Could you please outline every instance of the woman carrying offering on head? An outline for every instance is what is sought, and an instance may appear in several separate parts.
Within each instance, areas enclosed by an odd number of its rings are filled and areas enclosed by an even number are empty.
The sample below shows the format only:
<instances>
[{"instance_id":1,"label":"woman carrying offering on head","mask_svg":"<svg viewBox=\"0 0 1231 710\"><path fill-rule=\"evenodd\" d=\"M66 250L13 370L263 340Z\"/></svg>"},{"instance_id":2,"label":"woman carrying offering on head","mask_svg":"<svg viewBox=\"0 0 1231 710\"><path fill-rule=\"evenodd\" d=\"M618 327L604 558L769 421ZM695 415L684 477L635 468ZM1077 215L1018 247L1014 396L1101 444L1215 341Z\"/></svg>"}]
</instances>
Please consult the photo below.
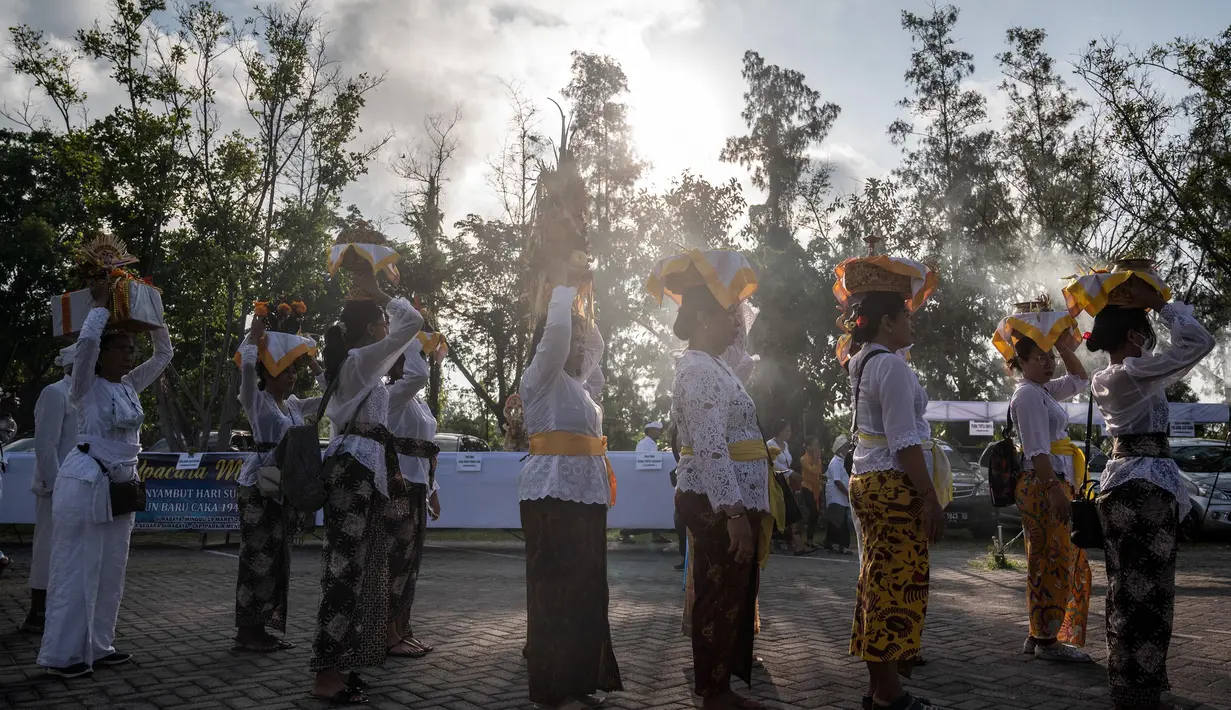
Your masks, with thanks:
<instances>
[{"instance_id":1,"label":"woman carrying offering on head","mask_svg":"<svg viewBox=\"0 0 1231 710\"><path fill-rule=\"evenodd\" d=\"M437 423L421 392L429 381L431 367L429 358L441 361L446 351L442 336L425 330L418 334L391 372L389 423L392 434L399 440L398 455L401 477L390 486L398 492L391 494L390 519L394 529L390 558L390 623L398 643L389 650L390 655L419 658L432 651L433 647L415 638L410 620L422 558L428 517L438 519L440 511L435 472L439 448L434 441Z\"/></svg>"},{"instance_id":2,"label":"woman carrying offering on head","mask_svg":"<svg viewBox=\"0 0 1231 710\"><path fill-rule=\"evenodd\" d=\"M320 398L299 399L293 394L298 366L302 362L315 376L324 373L315 358L316 344L298 334L304 304L297 302L292 305L282 304L271 313L265 303L256 303L250 332L239 352L240 378L239 399L255 437L257 454L247 460L239 476L237 494L241 538L236 591L236 635L232 651L262 653L293 648L293 644L268 634L267 626L285 632L286 626L291 549L301 528L302 514L281 497L280 481L261 480L261 474L275 466L275 451L289 427L304 425L305 418L319 416Z\"/></svg>"},{"instance_id":3,"label":"woman carrying offering on head","mask_svg":"<svg viewBox=\"0 0 1231 710\"><path fill-rule=\"evenodd\" d=\"M944 529L944 506L951 497L951 478L944 452L932 442L930 425L924 418L928 396L905 358L894 355L916 341L910 312L923 304L936 280L928 266L904 259L871 255L846 261L836 269L835 293L845 310L845 326L851 336L840 343L839 354L852 353L847 368L851 379L854 405L854 455L848 494L862 533L862 553L850 652L866 662L870 681L864 707L916 710L937 707L904 691L898 675L908 676L919 655L929 592L929 544L938 540Z\"/></svg>"},{"instance_id":4,"label":"woman carrying offering on head","mask_svg":"<svg viewBox=\"0 0 1231 710\"><path fill-rule=\"evenodd\" d=\"M353 271L358 292L349 297L338 322L326 331L324 353L326 381L335 388L326 409L333 428L331 442L326 451L327 497L324 505L325 537L317 628L310 668L316 672L310 695L341 705L367 702L362 679L355 673L344 674L345 670L383 664L390 646L400 644L389 618L389 573L390 527L387 516L392 478L398 476L395 442L388 429L389 390L382 380L422 327L423 318L405 298L392 299L380 289L371 270L360 268Z\"/></svg>"},{"instance_id":5,"label":"woman carrying offering on head","mask_svg":"<svg viewBox=\"0 0 1231 710\"><path fill-rule=\"evenodd\" d=\"M69 400L78 413L78 441L58 470L53 495L53 531L45 626L38 662L52 674L68 678L90 675L95 667L127 663L133 655L114 649L115 626L122 598L134 512L117 513L113 505L112 485L137 482L137 464L144 413L139 394L156 381L174 356L166 327L152 329L153 356L135 367L136 344L132 332L107 329L112 314L107 306L111 285L109 279L97 279L89 286L93 303L78 336L71 377Z\"/></svg>"},{"instance_id":6,"label":"woman carrying offering on head","mask_svg":"<svg viewBox=\"0 0 1231 710\"><path fill-rule=\"evenodd\" d=\"M648 288L657 299L669 294L679 305L673 333L688 345L676 362L672 401L672 420L676 423L681 456L677 467L676 508L690 534L689 562L692 603L686 626L691 631L695 690L705 709L760 708L764 705L731 689L732 675L751 684L759 571L768 551L768 531L761 522L770 516L770 486L776 486L754 403L745 388L740 374L750 374L754 360L745 354L744 300L756 290L755 276L746 259L738 252L695 251L661 260L650 277Z\"/></svg>"},{"instance_id":7,"label":"woman carrying offering on head","mask_svg":"<svg viewBox=\"0 0 1231 710\"><path fill-rule=\"evenodd\" d=\"M1010 416L1022 445L1022 471L1016 486L1016 504L1022 515L1028 564L1027 591L1029 633L1022 650L1044 660L1068 662L1092 662L1091 656L1077 649L1084 646L1091 589L1091 571L1084 551L1070 541L1070 502L1086 479L1085 454L1067 436L1068 412L1057 402L1069 399L1088 388L1088 374L1076 354L1076 321L1067 312L1050 310L1049 299L1019 305L1019 312L1002 320L992 341L1005 357L1010 371L1021 377L1010 403ZM1057 351L1067 370L1064 377L1055 378Z\"/></svg>"},{"instance_id":8,"label":"woman carrying offering on head","mask_svg":"<svg viewBox=\"0 0 1231 710\"><path fill-rule=\"evenodd\" d=\"M612 646L608 614L609 595L606 560L607 509L615 500L614 477L605 456L606 442L602 434L602 409L596 401L602 386L600 363L604 343L595 325L573 309L579 285L592 276L560 262L548 276L551 293L544 319L537 326L531 349L531 358L520 387L530 452L519 478L520 513L527 551L527 660L530 700L548 708L594 707L603 701L596 693L622 690L621 677Z\"/></svg>"},{"instance_id":9,"label":"woman carrying offering on head","mask_svg":"<svg viewBox=\"0 0 1231 710\"><path fill-rule=\"evenodd\" d=\"M1191 507L1186 486L1170 453L1167 387L1184 378L1214 349L1215 339L1192 315L1192 307L1169 300L1169 291L1152 272L1137 274L1119 285L1128 292L1119 304L1097 308L1097 303L1084 305L1096 318L1086 345L1091 352L1107 352L1111 364L1092 376L1092 392L1113 442L1113 453L1101 478L1097 506L1103 529L1107 575L1106 621L1110 691L1116 710L1153 710L1178 707L1162 701L1161 692L1170 688L1165 665L1172 633L1177 543L1180 524ZM1078 282L1095 282L1116 301L1116 273L1085 277ZM1153 311L1170 332L1170 345L1159 348L1147 311Z\"/></svg>"}]
</instances>

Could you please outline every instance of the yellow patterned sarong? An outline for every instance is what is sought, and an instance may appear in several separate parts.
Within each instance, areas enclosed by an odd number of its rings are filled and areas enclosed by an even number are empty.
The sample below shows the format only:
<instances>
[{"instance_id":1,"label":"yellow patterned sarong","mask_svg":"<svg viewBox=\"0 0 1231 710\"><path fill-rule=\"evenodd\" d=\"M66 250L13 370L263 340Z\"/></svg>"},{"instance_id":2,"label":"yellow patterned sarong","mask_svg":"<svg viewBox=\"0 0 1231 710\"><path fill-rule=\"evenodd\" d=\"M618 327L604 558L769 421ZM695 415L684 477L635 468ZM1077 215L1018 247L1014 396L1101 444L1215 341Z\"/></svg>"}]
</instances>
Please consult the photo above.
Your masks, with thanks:
<instances>
[{"instance_id":1,"label":"yellow patterned sarong","mask_svg":"<svg viewBox=\"0 0 1231 710\"><path fill-rule=\"evenodd\" d=\"M929 592L929 551L922 520L923 501L904 473L892 470L859 473L850 479L850 499L862 533L862 556L849 654L871 662L899 662L899 673L908 677L914 660L919 654Z\"/></svg>"}]
</instances>

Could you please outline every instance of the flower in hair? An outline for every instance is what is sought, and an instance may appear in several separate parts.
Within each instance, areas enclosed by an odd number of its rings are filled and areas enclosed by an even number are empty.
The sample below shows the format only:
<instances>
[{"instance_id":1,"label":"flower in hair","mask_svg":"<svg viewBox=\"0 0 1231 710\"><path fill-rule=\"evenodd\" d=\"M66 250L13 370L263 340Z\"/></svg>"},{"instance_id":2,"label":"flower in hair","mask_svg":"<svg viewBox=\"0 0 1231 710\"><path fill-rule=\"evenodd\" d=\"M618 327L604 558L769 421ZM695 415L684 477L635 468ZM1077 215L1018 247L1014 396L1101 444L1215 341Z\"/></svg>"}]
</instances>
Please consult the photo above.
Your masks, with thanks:
<instances>
[{"instance_id":1,"label":"flower in hair","mask_svg":"<svg viewBox=\"0 0 1231 710\"><path fill-rule=\"evenodd\" d=\"M1082 334L1082 340L1084 341L1088 341L1091 337L1092 333L1087 331Z\"/></svg>"},{"instance_id":2,"label":"flower in hair","mask_svg":"<svg viewBox=\"0 0 1231 710\"><path fill-rule=\"evenodd\" d=\"M855 320L855 324L856 328L863 328L867 326L868 320L866 316L860 314Z\"/></svg>"},{"instance_id":3,"label":"flower in hair","mask_svg":"<svg viewBox=\"0 0 1231 710\"><path fill-rule=\"evenodd\" d=\"M263 301L253 301L254 315L258 317L264 317L269 316L268 303Z\"/></svg>"}]
</instances>

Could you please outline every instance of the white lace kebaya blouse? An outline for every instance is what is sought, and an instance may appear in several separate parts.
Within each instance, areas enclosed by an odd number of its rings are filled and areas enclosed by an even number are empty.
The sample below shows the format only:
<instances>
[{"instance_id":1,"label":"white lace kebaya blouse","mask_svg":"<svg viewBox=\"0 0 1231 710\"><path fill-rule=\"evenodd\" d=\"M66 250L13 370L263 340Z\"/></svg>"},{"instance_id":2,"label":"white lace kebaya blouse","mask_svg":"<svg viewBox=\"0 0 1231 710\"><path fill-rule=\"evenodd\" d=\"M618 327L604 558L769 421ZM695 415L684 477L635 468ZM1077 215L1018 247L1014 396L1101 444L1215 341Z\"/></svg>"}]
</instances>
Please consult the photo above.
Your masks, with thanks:
<instances>
[{"instance_id":1,"label":"white lace kebaya blouse","mask_svg":"<svg viewBox=\"0 0 1231 710\"><path fill-rule=\"evenodd\" d=\"M351 350L338 375L339 380L328 406L328 413L331 423L331 442L324 455L329 456L339 452L349 453L360 463L374 473L374 486L383 496L388 497L387 469L383 444L375 440L355 435L342 436L347 423L353 419L356 425L388 425L389 393L383 379L422 327L423 317L405 298L390 300L385 309L390 321L386 338L367 346Z\"/></svg>"},{"instance_id":2,"label":"white lace kebaya blouse","mask_svg":"<svg viewBox=\"0 0 1231 710\"><path fill-rule=\"evenodd\" d=\"M528 435L554 431L563 431L597 438L602 437L602 408L595 402L596 388L603 386L601 376L596 376L604 344L596 326L587 330L584 346L585 355L580 374L576 377L565 372L564 367L570 353L572 337L572 306L576 293L576 288L557 286L553 290L549 304L544 332L532 361L523 376L520 392L524 405L525 424ZM609 496L606 464L602 456L530 455L519 474L519 500L526 501L550 497L561 500L589 504L609 504Z\"/></svg>"},{"instance_id":3,"label":"white lace kebaya blouse","mask_svg":"<svg viewBox=\"0 0 1231 710\"><path fill-rule=\"evenodd\" d=\"M277 445L290 427L303 425L306 417L318 414L321 397L300 399L293 394L284 400L284 407L279 407L272 395L259 388L256 366L259 354L257 345L246 342L240 347L241 369L240 388L238 398L248 418L257 445ZM238 479L238 485L257 486L258 471L261 467L275 465L275 450L259 451L247 459ZM325 385L323 375L318 378L318 383L323 389Z\"/></svg>"},{"instance_id":4,"label":"white lace kebaya blouse","mask_svg":"<svg viewBox=\"0 0 1231 710\"><path fill-rule=\"evenodd\" d=\"M1170 332L1171 342L1169 346L1137 358L1127 358L1119 365L1112 365L1092 376L1092 389L1096 403L1104 417L1108 434L1113 437L1132 434L1169 433L1169 408L1165 393L1169 386L1185 377L1215 346L1215 339L1192 315L1192 307L1173 301L1161 309L1157 315ZM1176 464L1171 458L1129 457L1110 460L1100 480L1100 493L1105 493L1131 480L1145 480L1175 495L1181 521L1192 505Z\"/></svg>"},{"instance_id":5,"label":"white lace kebaya blouse","mask_svg":"<svg viewBox=\"0 0 1231 710\"><path fill-rule=\"evenodd\" d=\"M853 474L890 470L905 472L897 454L902 450L931 440L931 426L924 418L928 402L928 397L916 374L902 355L894 353L869 358L870 354L878 350L888 352L882 345L865 344L847 365L852 382L852 392L858 389L857 430L867 435L884 437L888 444L869 446L859 439L853 458ZM933 456L924 454L925 464L931 474Z\"/></svg>"},{"instance_id":6,"label":"white lace kebaya blouse","mask_svg":"<svg viewBox=\"0 0 1231 710\"><path fill-rule=\"evenodd\" d=\"M389 428L395 436L432 442L436 436L437 422L420 394L430 378L430 364L423 358L422 343L416 337L406 349L402 376L389 386L390 401L389 408ZM402 477L409 483L428 485L429 481L430 462L427 458L399 455Z\"/></svg>"},{"instance_id":7,"label":"white lace kebaya blouse","mask_svg":"<svg viewBox=\"0 0 1231 710\"><path fill-rule=\"evenodd\" d=\"M1022 381L1013 394L1010 405L1014 426L1022 443L1023 470L1034 471L1033 457L1042 454L1050 454L1054 471L1072 485L1076 485L1072 456L1051 454L1051 442L1066 438L1069 419L1067 411L1057 402L1071 398L1089 386L1088 381L1075 375L1067 375L1042 385L1026 380Z\"/></svg>"}]
</instances>

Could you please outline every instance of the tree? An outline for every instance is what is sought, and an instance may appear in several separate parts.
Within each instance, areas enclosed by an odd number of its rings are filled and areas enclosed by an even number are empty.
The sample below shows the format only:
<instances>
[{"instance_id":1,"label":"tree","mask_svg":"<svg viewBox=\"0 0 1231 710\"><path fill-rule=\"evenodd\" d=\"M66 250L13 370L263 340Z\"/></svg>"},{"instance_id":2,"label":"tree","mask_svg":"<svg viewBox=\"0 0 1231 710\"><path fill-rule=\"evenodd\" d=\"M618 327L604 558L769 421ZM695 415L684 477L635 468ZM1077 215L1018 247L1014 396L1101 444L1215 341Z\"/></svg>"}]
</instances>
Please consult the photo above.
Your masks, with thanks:
<instances>
[{"instance_id":1,"label":"tree","mask_svg":"<svg viewBox=\"0 0 1231 710\"><path fill-rule=\"evenodd\" d=\"M750 235L754 262L759 268L760 287L754 299L761 310L752 334L751 349L762 357L751 387L761 410L776 418L788 416L793 419L812 406L822 406L816 383L803 376L804 371L816 372L825 367L823 345L824 319L814 315L830 312L829 276L820 272L796 237L796 213L805 194L815 197L828 190L829 167L810 157L814 149L824 140L841 110L835 103L822 103L820 93L808 86L803 73L767 64L758 53L750 51L744 54L743 76L748 85L742 115L750 134L728 138L720 159L739 164L751 170L753 184L766 192L766 202L750 207Z\"/></svg>"},{"instance_id":2,"label":"tree","mask_svg":"<svg viewBox=\"0 0 1231 710\"><path fill-rule=\"evenodd\" d=\"M954 6L934 7L927 17L903 10L902 27L912 36L913 50L905 79L913 94L898 103L922 126L901 118L889 126L889 138L903 149L903 163L893 172L906 197L899 233L887 239L891 249L931 261L938 270L941 281L937 296L917 318L916 333L924 334L911 356L916 368L924 373L930 395L946 399L977 399L998 389L1003 375L985 344L1006 306L1004 288L1020 262L1023 246L1012 238L1018 227L995 152L997 135L987 127L986 98L963 84L974 72L973 56L957 47L953 35L959 13Z\"/></svg>"}]
</instances>

